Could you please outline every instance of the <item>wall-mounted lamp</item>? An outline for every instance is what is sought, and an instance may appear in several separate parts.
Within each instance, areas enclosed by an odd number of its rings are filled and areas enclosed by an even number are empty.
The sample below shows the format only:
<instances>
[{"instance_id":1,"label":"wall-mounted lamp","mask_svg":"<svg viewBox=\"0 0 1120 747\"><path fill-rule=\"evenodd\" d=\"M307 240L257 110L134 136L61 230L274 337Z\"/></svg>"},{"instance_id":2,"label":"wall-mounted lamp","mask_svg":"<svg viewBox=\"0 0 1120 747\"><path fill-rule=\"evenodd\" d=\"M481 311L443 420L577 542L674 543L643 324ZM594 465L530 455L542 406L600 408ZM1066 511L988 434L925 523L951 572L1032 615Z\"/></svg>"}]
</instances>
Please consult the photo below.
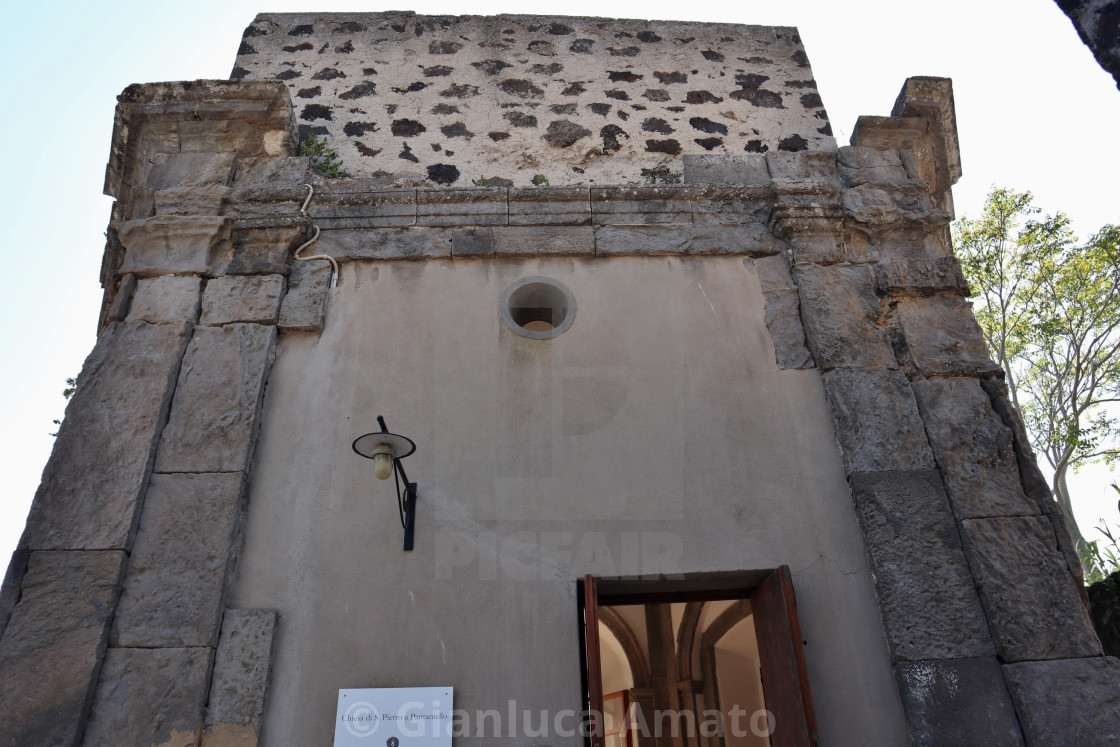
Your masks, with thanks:
<instances>
[{"instance_id":1,"label":"wall-mounted lamp","mask_svg":"<svg viewBox=\"0 0 1120 747\"><path fill-rule=\"evenodd\" d=\"M353 442L352 448L358 455L374 460L374 475L381 480L386 480L392 472L395 480L399 511L404 532L404 551L411 551L413 547L417 484L409 481L400 460L415 452L415 443L406 437L389 432L383 417L378 415L377 420L382 431L362 435Z\"/></svg>"}]
</instances>

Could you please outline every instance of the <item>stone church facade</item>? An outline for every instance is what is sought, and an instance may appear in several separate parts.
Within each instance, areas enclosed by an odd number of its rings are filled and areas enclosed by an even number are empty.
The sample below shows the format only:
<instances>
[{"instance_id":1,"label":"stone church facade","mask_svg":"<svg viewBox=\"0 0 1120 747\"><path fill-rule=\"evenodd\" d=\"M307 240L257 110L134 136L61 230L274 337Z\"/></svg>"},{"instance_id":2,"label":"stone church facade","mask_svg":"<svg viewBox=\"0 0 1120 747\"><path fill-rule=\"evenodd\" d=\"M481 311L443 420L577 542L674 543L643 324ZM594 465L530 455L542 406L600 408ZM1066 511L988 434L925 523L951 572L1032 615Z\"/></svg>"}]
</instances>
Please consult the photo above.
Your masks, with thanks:
<instances>
[{"instance_id":1,"label":"stone church facade","mask_svg":"<svg viewBox=\"0 0 1120 747\"><path fill-rule=\"evenodd\" d=\"M848 146L838 147L795 28L528 16L446 17L376 14L260 14L246 30L230 80L131 85L119 98L104 191L115 198L101 276L105 296L98 341L83 369L0 596L0 742L7 745L331 745L340 688L454 686L456 710L510 713L509 731L456 733L454 744L604 745L602 735L515 733L513 715L601 706L611 660L626 672L617 688L641 715L665 708L727 711L730 649L718 642L740 623L753 625L751 663L772 744L1112 744L1120 740L1120 661L1104 655L1088 616L1078 558L972 313L949 235L953 185L961 173L950 80L908 78L889 116L861 116ZM418 446L403 464L416 484L414 548L403 552L392 490L351 447L381 416ZM297 149L308 136L327 138L349 175L327 179ZM627 744L709 747L742 744L725 734L639 735Z\"/></svg>"}]
</instances>

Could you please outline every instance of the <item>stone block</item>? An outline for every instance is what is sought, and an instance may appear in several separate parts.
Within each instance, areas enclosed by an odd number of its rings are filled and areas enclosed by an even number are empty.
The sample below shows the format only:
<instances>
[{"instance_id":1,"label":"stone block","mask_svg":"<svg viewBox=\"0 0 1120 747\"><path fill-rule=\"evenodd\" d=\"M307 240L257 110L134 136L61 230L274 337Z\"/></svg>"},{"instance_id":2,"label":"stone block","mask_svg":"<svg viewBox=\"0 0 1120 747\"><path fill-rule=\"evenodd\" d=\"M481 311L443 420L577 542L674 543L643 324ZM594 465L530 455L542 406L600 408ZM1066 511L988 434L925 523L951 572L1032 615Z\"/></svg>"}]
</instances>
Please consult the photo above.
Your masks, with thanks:
<instances>
[{"instance_id":1,"label":"stone block","mask_svg":"<svg viewBox=\"0 0 1120 747\"><path fill-rule=\"evenodd\" d=\"M743 223L757 223L761 225L768 225L772 203L772 195L767 187L724 186L709 185L692 187L691 192L693 213L692 218L694 223L738 224Z\"/></svg>"},{"instance_id":2,"label":"stone block","mask_svg":"<svg viewBox=\"0 0 1120 747\"><path fill-rule=\"evenodd\" d=\"M105 321L110 323L123 321L127 318L136 289L137 283L136 275L126 274L121 279L116 293L112 299Z\"/></svg>"},{"instance_id":3,"label":"stone block","mask_svg":"<svg viewBox=\"0 0 1120 747\"><path fill-rule=\"evenodd\" d=\"M200 186L155 190L152 196L155 214L162 216L167 215L190 216L215 216L223 214L223 208L231 193L231 188L224 186Z\"/></svg>"},{"instance_id":4,"label":"stone block","mask_svg":"<svg viewBox=\"0 0 1120 747\"><path fill-rule=\"evenodd\" d=\"M251 324L233 324L222 327L198 327L186 351L168 423L164 429L155 465L157 472L229 472L247 470L257 435L264 387L272 361L276 337L276 327Z\"/></svg>"},{"instance_id":5,"label":"stone block","mask_svg":"<svg viewBox=\"0 0 1120 747\"><path fill-rule=\"evenodd\" d=\"M900 663L895 666L895 674L915 747L971 745L1010 747L1024 744L1014 708L997 661L994 657Z\"/></svg>"},{"instance_id":6,"label":"stone block","mask_svg":"<svg viewBox=\"0 0 1120 747\"><path fill-rule=\"evenodd\" d=\"M490 188L417 190L416 225L424 226L507 225L508 219L507 188Z\"/></svg>"},{"instance_id":7,"label":"stone block","mask_svg":"<svg viewBox=\"0 0 1120 747\"><path fill-rule=\"evenodd\" d=\"M825 373L823 377L837 437L840 445L847 473L922 470L935 466L915 400L906 376L901 371L861 371L837 369Z\"/></svg>"},{"instance_id":8,"label":"stone block","mask_svg":"<svg viewBox=\"0 0 1120 747\"><path fill-rule=\"evenodd\" d=\"M327 261L315 260L306 262L294 262L288 280L288 289L282 301L277 324L281 332L321 332L324 326L330 279L332 271L331 265Z\"/></svg>"},{"instance_id":9,"label":"stone block","mask_svg":"<svg viewBox=\"0 0 1120 747\"><path fill-rule=\"evenodd\" d=\"M766 292L782 290L796 290L789 268L789 257L785 252L777 255L759 258L752 260L752 264L758 275L762 291Z\"/></svg>"},{"instance_id":10,"label":"stone block","mask_svg":"<svg viewBox=\"0 0 1120 747\"><path fill-rule=\"evenodd\" d=\"M258 202L287 201L295 202L301 205L307 194L306 184L310 183L309 161L308 157L268 157L246 158L237 161L232 184L234 200Z\"/></svg>"},{"instance_id":11,"label":"stone block","mask_svg":"<svg viewBox=\"0 0 1120 747\"><path fill-rule=\"evenodd\" d=\"M875 293L869 268L865 266L841 266L795 265L794 272L801 298L802 316L810 346L819 365L825 370L836 368L892 369L898 366L884 332L877 326L881 309Z\"/></svg>"},{"instance_id":12,"label":"stone block","mask_svg":"<svg viewBox=\"0 0 1120 747\"><path fill-rule=\"evenodd\" d=\"M396 189L392 190L375 190L364 192L335 194L330 192L319 193L311 204L310 213L316 224L323 228L377 228L414 226L417 222L417 194L415 189Z\"/></svg>"},{"instance_id":13,"label":"stone block","mask_svg":"<svg viewBox=\"0 0 1120 747\"><path fill-rule=\"evenodd\" d=\"M228 575L240 546L239 523L243 507L243 473L203 474L155 474L151 478L112 633L113 647L184 647L216 645Z\"/></svg>"},{"instance_id":14,"label":"stone block","mask_svg":"<svg viewBox=\"0 0 1120 747\"><path fill-rule=\"evenodd\" d=\"M985 656L993 656L995 652L950 506L937 470L852 474L851 487L878 595L880 612L894 661L914 661Z\"/></svg>"},{"instance_id":15,"label":"stone block","mask_svg":"<svg viewBox=\"0 0 1120 747\"><path fill-rule=\"evenodd\" d=\"M201 279L196 276L160 276L160 277L140 279L137 284L137 289L129 313L129 321L136 321L153 323L186 322L193 324L198 320L201 292Z\"/></svg>"},{"instance_id":16,"label":"stone block","mask_svg":"<svg viewBox=\"0 0 1120 747\"><path fill-rule=\"evenodd\" d=\"M267 324L276 324L286 279L281 275L251 275L245 276L227 275L209 281L203 294L200 325L216 326L239 322Z\"/></svg>"},{"instance_id":17,"label":"stone block","mask_svg":"<svg viewBox=\"0 0 1120 747\"><path fill-rule=\"evenodd\" d=\"M84 747L119 747L123 745L159 745L163 747L196 747L200 737L213 651L209 648L146 649L142 648L109 648L106 656L91 716L83 743Z\"/></svg>"},{"instance_id":18,"label":"stone block","mask_svg":"<svg viewBox=\"0 0 1120 747\"><path fill-rule=\"evenodd\" d=\"M896 310L912 362L923 375L980 375L994 373L1001 370L991 359L982 333L973 315L971 307L965 299L955 296L938 295L933 297L899 301Z\"/></svg>"},{"instance_id":19,"label":"stone block","mask_svg":"<svg viewBox=\"0 0 1120 747\"><path fill-rule=\"evenodd\" d=\"M78 378L78 387L68 405L32 507L20 546L32 549L129 549L155 449L170 403L190 327L183 323L157 325L128 322L106 326Z\"/></svg>"},{"instance_id":20,"label":"stone block","mask_svg":"<svg viewBox=\"0 0 1120 747\"><path fill-rule=\"evenodd\" d=\"M78 745L93 698L126 559L124 551L104 551L42 551L30 553L27 572L23 577L21 598L15 607L0 643L0 737L5 745Z\"/></svg>"},{"instance_id":21,"label":"stone block","mask_svg":"<svg viewBox=\"0 0 1120 747\"><path fill-rule=\"evenodd\" d=\"M947 225L951 219L951 215L934 207L931 203L928 187L924 182L915 181L891 182L868 182L845 190L843 198L845 210L850 220L874 227L894 225L926 226Z\"/></svg>"},{"instance_id":22,"label":"stone block","mask_svg":"<svg viewBox=\"0 0 1120 747\"><path fill-rule=\"evenodd\" d=\"M1013 435L993 411L988 397L976 378L918 380L913 386L929 440L935 454L957 519L999 516L1018 516L1039 514L1038 505L1024 494L1019 477L1013 446Z\"/></svg>"},{"instance_id":23,"label":"stone block","mask_svg":"<svg viewBox=\"0 0 1120 747\"><path fill-rule=\"evenodd\" d=\"M802 151L798 152L778 151L771 151L764 154L771 180L791 182L814 181L826 182L839 186L837 174L837 162L835 153L830 151Z\"/></svg>"},{"instance_id":24,"label":"stone block","mask_svg":"<svg viewBox=\"0 0 1120 747\"><path fill-rule=\"evenodd\" d=\"M1101 655L1101 647L1058 545L1052 524L1046 516L968 519L961 523L966 554L981 597L998 654L1003 662L1095 656Z\"/></svg>"},{"instance_id":25,"label":"stone block","mask_svg":"<svg viewBox=\"0 0 1120 747\"><path fill-rule=\"evenodd\" d=\"M242 610L228 609L224 615L220 640L217 649L205 722L206 728L203 745L229 744L235 736L254 740L246 743L254 744L260 733L271 669L272 652L278 620L277 613L269 610Z\"/></svg>"},{"instance_id":26,"label":"stone block","mask_svg":"<svg viewBox=\"0 0 1120 747\"><path fill-rule=\"evenodd\" d=\"M457 258L494 257L494 243L493 230L488 227L454 229L452 233L452 256Z\"/></svg>"},{"instance_id":27,"label":"stone block","mask_svg":"<svg viewBox=\"0 0 1120 747\"><path fill-rule=\"evenodd\" d=\"M1112 657L1101 657L1008 664L1004 666L1004 673L1028 743L1034 745L1053 745L1104 746L1120 744L1120 660Z\"/></svg>"},{"instance_id":28,"label":"stone block","mask_svg":"<svg viewBox=\"0 0 1120 747\"><path fill-rule=\"evenodd\" d=\"M248 228L235 228L232 235L232 248L225 271L230 274L279 274L286 275L289 271L291 259L294 251L307 240L311 238L312 233L304 224Z\"/></svg>"},{"instance_id":29,"label":"stone block","mask_svg":"<svg viewBox=\"0 0 1120 747\"><path fill-rule=\"evenodd\" d=\"M595 255L595 235L591 226L542 226L538 227L502 227L492 229L494 254L498 257L583 256L588 257Z\"/></svg>"},{"instance_id":30,"label":"stone block","mask_svg":"<svg viewBox=\"0 0 1120 747\"><path fill-rule=\"evenodd\" d=\"M508 196L509 226L546 225L564 225L583 226L591 224L591 214L590 191L588 187L535 187L531 188L510 188Z\"/></svg>"},{"instance_id":31,"label":"stone block","mask_svg":"<svg viewBox=\"0 0 1120 747\"><path fill-rule=\"evenodd\" d=\"M0 588L0 637L2 637L12 611L19 600L22 581L26 572L29 559L30 551L26 549L17 549L13 551Z\"/></svg>"},{"instance_id":32,"label":"stone block","mask_svg":"<svg viewBox=\"0 0 1120 747\"><path fill-rule=\"evenodd\" d=\"M905 181L909 178L896 150L880 150L863 147L845 146L837 150L838 171L846 187L855 187L870 182Z\"/></svg>"},{"instance_id":33,"label":"stone block","mask_svg":"<svg viewBox=\"0 0 1120 747\"><path fill-rule=\"evenodd\" d=\"M1055 514L1059 509L1050 489L1048 481L1039 468L1035 455L1028 439L1023 421L1011 402L1008 390L1004 382L999 379L985 379L980 382L984 390L990 399L990 404L1005 426L1011 430L1013 435L1013 448L1019 472L1020 482L1026 494L1039 505L1042 514Z\"/></svg>"},{"instance_id":34,"label":"stone block","mask_svg":"<svg viewBox=\"0 0 1120 747\"><path fill-rule=\"evenodd\" d=\"M787 247L760 224L725 225L713 224L683 225L595 226L596 255L650 255L671 254L694 255L723 255L770 256L783 251Z\"/></svg>"},{"instance_id":35,"label":"stone block","mask_svg":"<svg viewBox=\"0 0 1120 747\"><path fill-rule=\"evenodd\" d=\"M630 186L624 187L591 188L592 223L598 225L688 224L692 222L692 208L689 189L683 187Z\"/></svg>"},{"instance_id":36,"label":"stone block","mask_svg":"<svg viewBox=\"0 0 1120 747\"><path fill-rule=\"evenodd\" d=\"M798 263L807 263L829 265L847 261L848 257L848 248L838 234L827 233L822 235L794 235L789 237L789 243L794 261Z\"/></svg>"},{"instance_id":37,"label":"stone block","mask_svg":"<svg viewBox=\"0 0 1120 747\"><path fill-rule=\"evenodd\" d=\"M234 161L234 155L230 153L213 152L215 153L158 153L153 156L146 180L147 186L154 190L161 190L218 186L225 187L229 183Z\"/></svg>"},{"instance_id":38,"label":"stone block","mask_svg":"<svg viewBox=\"0 0 1120 747\"><path fill-rule=\"evenodd\" d=\"M923 257L907 259L888 259L877 264L875 271L877 287L883 292L901 296L923 296L946 293L950 294L967 295L969 289L958 259L951 257Z\"/></svg>"},{"instance_id":39,"label":"stone block","mask_svg":"<svg viewBox=\"0 0 1120 747\"><path fill-rule=\"evenodd\" d=\"M328 254L342 261L451 258L452 254L452 228L417 228L399 229L343 230L324 230L318 242L303 253Z\"/></svg>"},{"instance_id":40,"label":"stone block","mask_svg":"<svg viewBox=\"0 0 1120 747\"><path fill-rule=\"evenodd\" d=\"M774 346L776 363L781 369L802 369L815 367L814 360L807 346L800 316L800 303L797 290L785 290L765 292L765 321Z\"/></svg>"},{"instance_id":41,"label":"stone block","mask_svg":"<svg viewBox=\"0 0 1120 747\"><path fill-rule=\"evenodd\" d=\"M1102 644L1102 649L1107 656L1120 657L1120 570L1117 570L1087 588L1090 605L1090 612L1094 627ZM0 616L4 611L0 610Z\"/></svg>"},{"instance_id":42,"label":"stone block","mask_svg":"<svg viewBox=\"0 0 1120 747\"><path fill-rule=\"evenodd\" d=\"M741 156L731 156L707 154L703 155L687 155L683 155L683 181L685 185L704 184L739 185L761 186L768 184L770 179L764 154L756 154Z\"/></svg>"},{"instance_id":43,"label":"stone block","mask_svg":"<svg viewBox=\"0 0 1120 747\"><path fill-rule=\"evenodd\" d=\"M118 270L118 274L132 273L140 277L174 274L206 274L217 269L218 259L213 255L222 243L231 239L231 218L215 216L157 216L122 223L118 230L120 240L126 250L124 261Z\"/></svg>"}]
</instances>

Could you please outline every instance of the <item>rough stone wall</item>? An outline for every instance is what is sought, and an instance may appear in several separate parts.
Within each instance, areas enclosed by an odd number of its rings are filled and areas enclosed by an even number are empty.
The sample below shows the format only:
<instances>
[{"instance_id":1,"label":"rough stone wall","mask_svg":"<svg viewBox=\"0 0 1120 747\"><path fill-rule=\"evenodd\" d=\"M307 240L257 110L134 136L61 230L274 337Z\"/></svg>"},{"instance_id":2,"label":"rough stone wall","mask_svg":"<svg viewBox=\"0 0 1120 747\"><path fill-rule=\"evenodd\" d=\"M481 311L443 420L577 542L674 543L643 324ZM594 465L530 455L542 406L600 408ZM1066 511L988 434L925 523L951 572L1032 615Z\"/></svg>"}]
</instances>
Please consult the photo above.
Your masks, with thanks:
<instances>
[{"instance_id":1,"label":"rough stone wall","mask_svg":"<svg viewBox=\"0 0 1120 747\"><path fill-rule=\"evenodd\" d=\"M797 29L716 24L526 16L420 16L401 12L361 14L261 14L246 30L231 78L244 80L281 79L289 86L301 133L326 135L354 176L381 176L385 184L469 185L480 177L501 185L527 185L539 173L553 185L639 183L645 168L680 174L680 155L833 149L830 126Z\"/></svg>"},{"instance_id":2,"label":"rough stone wall","mask_svg":"<svg viewBox=\"0 0 1120 747\"><path fill-rule=\"evenodd\" d=\"M1069 17L1083 42L1090 48L1100 65L1111 74L1120 89L1120 0L1056 0L1057 4Z\"/></svg>"}]
</instances>

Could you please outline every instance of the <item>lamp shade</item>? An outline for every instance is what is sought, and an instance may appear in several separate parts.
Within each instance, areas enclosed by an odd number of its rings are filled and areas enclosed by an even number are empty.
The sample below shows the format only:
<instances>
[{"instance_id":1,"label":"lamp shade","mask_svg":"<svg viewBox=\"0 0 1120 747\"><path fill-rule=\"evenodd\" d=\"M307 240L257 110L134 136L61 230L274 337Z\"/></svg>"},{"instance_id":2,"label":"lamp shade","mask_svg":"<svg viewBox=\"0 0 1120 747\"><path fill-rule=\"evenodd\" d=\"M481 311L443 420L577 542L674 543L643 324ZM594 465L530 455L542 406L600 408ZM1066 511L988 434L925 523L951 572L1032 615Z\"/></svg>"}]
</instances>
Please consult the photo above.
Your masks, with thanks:
<instances>
[{"instance_id":1,"label":"lamp shade","mask_svg":"<svg viewBox=\"0 0 1120 747\"><path fill-rule=\"evenodd\" d=\"M406 437L396 434L381 432L373 432L358 437L353 443L352 448L357 454L370 459L374 459L378 453L384 453L386 449L391 452L395 459L400 459L406 457L413 453L416 447L414 442Z\"/></svg>"}]
</instances>

